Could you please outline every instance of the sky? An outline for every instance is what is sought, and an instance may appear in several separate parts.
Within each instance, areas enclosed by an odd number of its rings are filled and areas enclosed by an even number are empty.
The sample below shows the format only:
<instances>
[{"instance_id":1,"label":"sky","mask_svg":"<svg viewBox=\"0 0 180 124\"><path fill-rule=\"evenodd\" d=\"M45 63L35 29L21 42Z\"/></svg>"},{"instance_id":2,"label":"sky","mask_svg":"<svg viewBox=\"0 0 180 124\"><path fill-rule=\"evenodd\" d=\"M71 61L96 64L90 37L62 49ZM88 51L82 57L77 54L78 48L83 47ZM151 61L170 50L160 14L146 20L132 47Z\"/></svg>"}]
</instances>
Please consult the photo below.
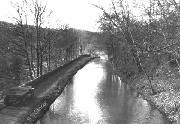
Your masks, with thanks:
<instances>
[{"instance_id":1,"label":"sky","mask_svg":"<svg viewBox=\"0 0 180 124\"><path fill-rule=\"evenodd\" d=\"M98 26L97 22L99 18L99 17L102 13L100 10L90 4L94 4L106 6L108 5L109 0L65 0L43 0L43 2L47 3L48 10L52 10L53 12L51 15L50 22L51 26L57 26L65 24L67 24L71 27L79 29L87 30L92 31L98 31ZM19 0L0 0L0 20L14 23L16 21L12 18L15 16L16 16L15 10L12 5L11 3L17 1L21 1Z\"/></svg>"},{"instance_id":2,"label":"sky","mask_svg":"<svg viewBox=\"0 0 180 124\"><path fill-rule=\"evenodd\" d=\"M102 16L102 11L95 7L90 4L94 4L102 6L106 8L110 5L110 0L41 0L46 3L47 3L48 10L52 10L53 12L50 19L50 24L52 27L56 27L64 24L68 24L70 27L85 30L94 31L98 31L98 26L97 22L100 16L101 14ZM0 20L3 21L12 22L12 23L16 21L12 18L15 16L16 16L15 11L15 9L13 8L11 3L17 1L22 1L20 0L0 0ZM137 1L139 0L134 0Z\"/></svg>"},{"instance_id":3,"label":"sky","mask_svg":"<svg viewBox=\"0 0 180 124\"><path fill-rule=\"evenodd\" d=\"M71 25L70 26L80 29L84 29L92 31L94 31L98 30L98 27L97 22L99 18L99 17L102 13L100 10L90 4L99 4L97 1L99 0L48 0L49 6L50 6L54 8L54 13L56 13L56 16L54 17L58 17L59 15L59 21L63 23L67 23ZM105 2L103 3L108 3L109 0L102 0Z\"/></svg>"}]
</instances>

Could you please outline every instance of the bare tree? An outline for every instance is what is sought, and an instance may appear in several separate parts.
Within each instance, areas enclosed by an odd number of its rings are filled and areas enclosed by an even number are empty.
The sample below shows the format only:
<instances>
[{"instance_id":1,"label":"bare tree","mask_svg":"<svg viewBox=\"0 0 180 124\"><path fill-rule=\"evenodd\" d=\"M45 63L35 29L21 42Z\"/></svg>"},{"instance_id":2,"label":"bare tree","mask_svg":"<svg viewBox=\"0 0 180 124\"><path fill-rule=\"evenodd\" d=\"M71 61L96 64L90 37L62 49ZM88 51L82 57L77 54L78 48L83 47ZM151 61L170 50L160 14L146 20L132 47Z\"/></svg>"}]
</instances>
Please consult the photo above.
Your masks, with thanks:
<instances>
[{"instance_id":1,"label":"bare tree","mask_svg":"<svg viewBox=\"0 0 180 124\"><path fill-rule=\"evenodd\" d=\"M33 55L32 51L33 47L32 45L30 46L31 52L28 51L29 48L28 43L29 41L31 45L32 43L32 41L28 39L30 35L28 31L29 31L29 28L27 20L28 11L27 8L27 1L25 0L23 0L22 3L16 3L14 7L15 7L16 11L18 16L16 17L12 17L16 20L18 27L16 28L19 28L19 34L18 34L20 38L18 43L17 41L11 42L12 45L12 43L17 47L23 51L21 52L26 54L25 55L29 71L29 75L32 81L34 79L33 74L34 69L32 63L33 60L32 53Z\"/></svg>"},{"instance_id":2,"label":"bare tree","mask_svg":"<svg viewBox=\"0 0 180 124\"><path fill-rule=\"evenodd\" d=\"M47 6L42 4L42 2L38 0L32 0L32 5L31 12L34 18L33 18L36 31L36 59L37 73L37 77L41 76L43 72L43 50L42 45L43 43L41 38L42 32L41 33L42 26L46 20L50 15L52 12L47 13Z\"/></svg>"},{"instance_id":3,"label":"bare tree","mask_svg":"<svg viewBox=\"0 0 180 124\"><path fill-rule=\"evenodd\" d=\"M45 57L44 52L45 46L48 46L52 44L48 43L51 41L49 39L48 42L44 42L46 41L43 36L44 31L43 27L42 27L50 16L52 12L52 11L49 12L46 5L41 2L43 1L37 0L33 0L29 1L25 0L23 0L20 2L15 4L16 11L17 13L17 17L13 17L15 18L17 23L21 29L22 30L21 33L22 40L24 43L23 50L25 51L28 65L29 67L29 74L32 80L33 78L33 74L34 72L34 76L38 77L42 75L43 73L43 62ZM30 28L28 27L31 27L31 31L34 30L33 34L32 35L31 40L28 40L29 34L30 36L29 30ZM33 41L34 35L35 36L35 40L36 46ZM28 21L30 20L34 20L32 22ZM32 26L29 24L34 25ZM34 26L36 27L34 28L33 26ZM35 57L34 55L35 52ZM35 35L34 34L35 31ZM36 65L35 63L36 61Z\"/></svg>"},{"instance_id":4,"label":"bare tree","mask_svg":"<svg viewBox=\"0 0 180 124\"><path fill-rule=\"evenodd\" d=\"M143 72L147 77L153 93L155 93L153 88L152 86L151 79L144 68L143 67L140 57L139 53L141 53L141 49L138 48L141 48L137 46L137 43L134 38L132 34L132 22L131 13L129 9L128 10L128 5L123 2L125 1L121 0L117 1L111 0L112 9L113 10L109 13L102 7L95 5L94 6L102 10L104 14L104 20L108 20L108 24L106 25L111 25L107 28L109 28L111 33L120 41L121 39L121 43L119 44L123 45L122 41L126 41L127 44L125 46L127 47L126 50L130 49L129 50L136 64L139 73ZM120 56L116 55L116 52L120 52L118 49L120 48L120 47L116 49L117 45L113 45L112 43L113 47L113 54L117 57L114 57L118 59L114 60L116 64L120 62L119 59L122 59L122 61L127 63L127 61L131 61L126 57L130 57L127 53L124 53L124 51L121 51L121 55L122 54L125 54L126 58L120 58L118 57ZM151 23L151 9L150 7L149 20ZM119 33L123 34L122 35L122 37L120 36L118 36ZM122 70L121 69L122 73L127 73ZM124 40L122 40L122 38L123 37ZM118 65L115 66L118 67ZM125 74L128 75L130 74ZM129 47L131 48L128 48ZM117 51L114 51L115 50ZM117 53L118 54L120 53Z\"/></svg>"},{"instance_id":5,"label":"bare tree","mask_svg":"<svg viewBox=\"0 0 180 124\"><path fill-rule=\"evenodd\" d=\"M123 34L124 38L126 41L131 47L131 52L137 65L139 72L142 72L143 71L141 63L139 58L138 53L135 42L130 29L130 11L126 9L127 7L123 4L123 0L118 0L120 1L115 3L119 4L117 6L119 7L120 11L118 12L114 1L112 0L111 0L113 13L111 14L107 12L106 11L104 8L99 6L95 5L94 6L102 10L106 19L108 19L113 28L115 28L120 32ZM111 32L114 33L116 33L116 29L115 32Z\"/></svg>"}]
</instances>

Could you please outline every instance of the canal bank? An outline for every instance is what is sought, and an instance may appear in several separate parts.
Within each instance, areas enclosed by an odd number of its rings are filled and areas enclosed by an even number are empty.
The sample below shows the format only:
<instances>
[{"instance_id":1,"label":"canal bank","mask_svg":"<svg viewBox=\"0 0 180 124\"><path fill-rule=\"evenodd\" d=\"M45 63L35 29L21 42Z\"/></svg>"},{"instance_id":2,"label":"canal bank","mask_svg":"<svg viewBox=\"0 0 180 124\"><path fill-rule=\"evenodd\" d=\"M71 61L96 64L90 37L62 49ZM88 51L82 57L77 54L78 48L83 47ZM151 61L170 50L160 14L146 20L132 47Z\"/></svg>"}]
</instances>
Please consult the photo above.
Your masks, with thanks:
<instances>
[{"instance_id":1,"label":"canal bank","mask_svg":"<svg viewBox=\"0 0 180 124\"><path fill-rule=\"evenodd\" d=\"M152 124L169 124L164 118L159 112L159 111L149 105L149 103L141 97L138 97L135 91L128 87L129 86L122 82L118 76L113 74L112 70L110 66L107 62L101 60L97 60L88 64L77 73L74 77L71 83L67 85L60 97L58 97L52 105L49 110L44 117L40 120L41 124L50 124L48 123L55 124L141 124L145 123Z\"/></svg>"},{"instance_id":2,"label":"canal bank","mask_svg":"<svg viewBox=\"0 0 180 124\"><path fill-rule=\"evenodd\" d=\"M83 55L78 58L77 58L61 67L60 67L53 71L48 73L33 81L26 84L26 85L30 85L34 87L35 89L35 98L38 99L33 105L32 104L28 112L22 117L18 120L18 123L25 124L33 124L38 121L38 119L42 118L44 115L48 110L50 106L53 102L63 91L65 87L70 81L72 79L73 75L75 75L78 70L82 68L90 61L98 57L92 57L89 55ZM32 99L31 102L33 103Z\"/></svg>"},{"instance_id":3,"label":"canal bank","mask_svg":"<svg viewBox=\"0 0 180 124\"><path fill-rule=\"evenodd\" d=\"M170 78L162 77L154 77L151 81L152 86L150 86L149 80L148 80L146 75L140 74L141 75L137 75L127 80L127 83L131 88L132 89L136 90L137 94L141 96L143 99L147 100L149 104L158 110L166 119L168 123L178 124L180 123L179 118L180 109L179 111L180 102L180 92L178 86L179 88L179 80L175 80ZM155 94L152 93L152 87L155 92Z\"/></svg>"},{"instance_id":4,"label":"canal bank","mask_svg":"<svg viewBox=\"0 0 180 124\"><path fill-rule=\"evenodd\" d=\"M160 107L157 107L159 106L155 104L155 101L152 97L152 92L150 88L146 88L148 87L144 85L150 85L148 84L147 83L147 82L143 84L142 80L140 79L142 79L142 75L138 75L140 76L137 76L133 78L127 80L127 83L129 87L133 90L135 90L135 91L137 95L138 96L147 101L151 107L155 108L156 109L164 116L164 121L165 119L167 123L170 124L173 122L169 119L168 119L167 115L164 110ZM141 82L142 84L139 83Z\"/></svg>"}]
</instances>

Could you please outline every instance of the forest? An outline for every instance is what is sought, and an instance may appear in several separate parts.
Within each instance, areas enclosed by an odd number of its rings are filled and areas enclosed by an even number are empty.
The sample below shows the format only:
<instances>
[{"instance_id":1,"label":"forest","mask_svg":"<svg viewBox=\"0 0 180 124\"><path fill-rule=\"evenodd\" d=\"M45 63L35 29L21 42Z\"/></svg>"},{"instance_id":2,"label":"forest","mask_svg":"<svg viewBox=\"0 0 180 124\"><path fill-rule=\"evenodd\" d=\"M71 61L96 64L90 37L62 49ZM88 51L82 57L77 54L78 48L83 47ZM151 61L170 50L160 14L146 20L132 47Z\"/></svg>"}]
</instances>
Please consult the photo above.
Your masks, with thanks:
<instances>
[{"instance_id":1,"label":"forest","mask_svg":"<svg viewBox=\"0 0 180 124\"><path fill-rule=\"evenodd\" d=\"M56 24L60 27L52 28L47 26L48 20L52 12L47 9L47 5L43 4L40 0L35 0L29 1L23 0L20 2L14 3L13 7L16 12L16 17L12 17L14 20L14 24L10 23L1 21L0 24L0 92L2 92L6 89L22 84L35 79L48 72L53 70L62 65L76 58L82 54L88 53L91 50L85 50L86 46L91 46L95 43L96 37L96 33L71 28L67 25ZM34 20L31 22L28 20Z\"/></svg>"},{"instance_id":2,"label":"forest","mask_svg":"<svg viewBox=\"0 0 180 124\"><path fill-rule=\"evenodd\" d=\"M179 39L180 21L179 23L180 15L180 3L175 0L150 0L145 2L146 4L141 3L141 4L136 1L131 6L129 1L123 0L111 0L111 5L109 10L102 6L96 5L92 5L94 6L102 11L103 14L99 20L102 38L105 45L105 48L109 58L109 60L112 64L114 70L114 74L119 75L122 81L128 84L140 94L155 107L172 122L177 122L179 119L179 111L180 101L179 97L180 91L180 73L179 59L180 51L179 53L180 44ZM134 13L136 9L140 9L142 13L138 16Z\"/></svg>"}]
</instances>

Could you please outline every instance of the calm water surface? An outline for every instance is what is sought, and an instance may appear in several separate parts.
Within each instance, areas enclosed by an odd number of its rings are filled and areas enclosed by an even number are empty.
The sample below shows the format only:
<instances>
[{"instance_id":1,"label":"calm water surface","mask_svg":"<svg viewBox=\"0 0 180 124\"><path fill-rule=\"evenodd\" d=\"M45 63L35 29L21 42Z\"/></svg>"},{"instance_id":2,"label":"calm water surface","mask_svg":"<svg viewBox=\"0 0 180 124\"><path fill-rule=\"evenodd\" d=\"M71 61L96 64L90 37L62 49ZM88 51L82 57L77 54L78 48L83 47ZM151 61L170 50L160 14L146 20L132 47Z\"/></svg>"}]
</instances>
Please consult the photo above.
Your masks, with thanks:
<instances>
[{"instance_id":1,"label":"calm water surface","mask_svg":"<svg viewBox=\"0 0 180 124\"><path fill-rule=\"evenodd\" d=\"M112 75L110 66L106 62L102 61L95 61L88 64L75 75L73 79L72 83L67 86L62 94L54 103L41 121L40 124L167 124L167 123L162 116L158 111L150 107L148 103L144 100L136 95L134 91L130 90L128 86L121 82L120 78L114 75Z\"/></svg>"}]
</instances>

